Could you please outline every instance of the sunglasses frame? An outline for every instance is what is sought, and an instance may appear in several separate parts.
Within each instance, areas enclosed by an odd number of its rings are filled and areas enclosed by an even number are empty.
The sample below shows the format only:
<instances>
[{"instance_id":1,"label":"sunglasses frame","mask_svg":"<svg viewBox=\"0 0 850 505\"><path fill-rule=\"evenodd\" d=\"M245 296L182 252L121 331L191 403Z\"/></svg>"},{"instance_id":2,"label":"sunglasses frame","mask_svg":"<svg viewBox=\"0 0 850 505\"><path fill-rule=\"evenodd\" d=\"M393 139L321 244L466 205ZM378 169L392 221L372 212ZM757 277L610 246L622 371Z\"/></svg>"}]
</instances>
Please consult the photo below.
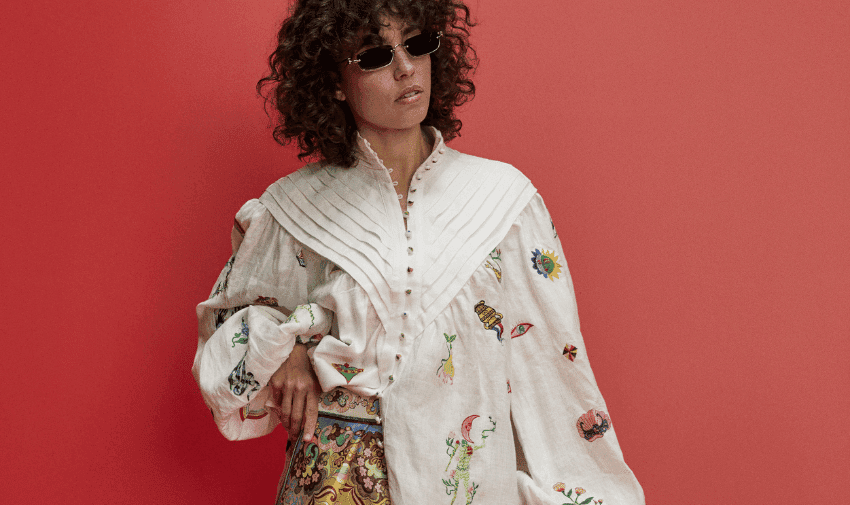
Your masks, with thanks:
<instances>
[{"instance_id":1,"label":"sunglasses frame","mask_svg":"<svg viewBox=\"0 0 850 505\"><path fill-rule=\"evenodd\" d=\"M411 58L416 58L432 54L438 50L441 45L440 40L444 34L441 30L436 32L426 32L411 36L406 40L394 46L384 45L362 51L360 54L362 54L369 50L389 47L391 54L390 60L384 65L375 68L365 69L359 64L361 60L360 59L348 58L344 61L349 65L353 63L358 63L358 66L362 71L369 72L381 69L391 65L394 60L395 53L397 47L402 46ZM436 35L437 39L437 47L432 51L416 56L410 55L407 44L410 39L423 35ZM355 55L356 58L359 55Z\"/></svg>"}]
</instances>

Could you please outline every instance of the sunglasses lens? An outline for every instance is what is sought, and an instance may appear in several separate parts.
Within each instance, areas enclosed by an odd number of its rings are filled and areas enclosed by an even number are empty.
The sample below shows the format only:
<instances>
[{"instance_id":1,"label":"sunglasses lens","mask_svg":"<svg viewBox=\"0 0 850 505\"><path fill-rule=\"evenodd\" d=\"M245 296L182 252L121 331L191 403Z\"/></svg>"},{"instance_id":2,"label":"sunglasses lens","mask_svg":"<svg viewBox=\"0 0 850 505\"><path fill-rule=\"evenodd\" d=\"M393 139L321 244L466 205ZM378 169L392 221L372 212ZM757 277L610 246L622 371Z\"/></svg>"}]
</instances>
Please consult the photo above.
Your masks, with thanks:
<instances>
[{"instance_id":1,"label":"sunglasses lens","mask_svg":"<svg viewBox=\"0 0 850 505\"><path fill-rule=\"evenodd\" d=\"M394 54L391 46L381 46L365 50L356 56L360 68L364 70L373 70L381 68L388 65L392 62ZM423 33L409 38L405 43L406 50L411 57L417 57L426 55L435 52L440 46L440 33Z\"/></svg>"},{"instance_id":2,"label":"sunglasses lens","mask_svg":"<svg viewBox=\"0 0 850 505\"><path fill-rule=\"evenodd\" d=\"M382 46L375 48L369 49L361 53L356 57L360 60L358 65L364 70L373 70L387 65L392 61L393 53L391 49L387 46Z\"/></svg>"},{"instance_id":3,"label":"sunglasses lens","mask_svg":"<svg viewBox=\"0 0 850 505\"><path fill-rule=\"evenodd\" d=\"M440 40L438 33L423 33L410 38L406 42L406 47L409 54L414 57L422 56L436 51L439 47Z\"/></svg>"}]
</instances>

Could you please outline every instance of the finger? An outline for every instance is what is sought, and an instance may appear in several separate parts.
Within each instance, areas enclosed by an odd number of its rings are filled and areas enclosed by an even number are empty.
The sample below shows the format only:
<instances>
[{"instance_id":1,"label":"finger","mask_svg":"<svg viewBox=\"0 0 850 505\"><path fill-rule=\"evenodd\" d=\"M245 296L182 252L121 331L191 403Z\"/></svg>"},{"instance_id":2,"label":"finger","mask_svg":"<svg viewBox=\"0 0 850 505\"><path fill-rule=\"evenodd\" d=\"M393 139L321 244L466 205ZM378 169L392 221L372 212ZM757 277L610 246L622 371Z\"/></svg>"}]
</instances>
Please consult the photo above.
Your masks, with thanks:
<instances>
[{"instance_id":1,"label":"finger","mask_svg":"<svg viewBox=\"0 0 850 505\"><path fill-rule=\"evenodd\" d=\"M305 442L309 441L312 439L318 420L318 395L314 388L308 391L307 398L307 402L305 408L305 416L304 433L303 438Z\"/></svg>"},{"instance_id":2,"label":"finger","mask_svg":"<svg viewBox=\"0 0 850 505\"><path fill-rule=\"evenodd\" d=\"M281 421L290 436L292 431L291 420L293 393L293 387L284 387L282 396L282 400L280 405L282 414Z\"/></svg>"},{"instance_id":3,"label":"finger","mask_svg":"<svg viewBox=\"0 0 850 505\"><path fill-rule=\"evenodd\" d=\"M302 421L304 417L305 399L306 391L300 389L294 393L293 399L291 417L291 423L293 435L295 437L302 427Z\"/></svg>"}]
</instances>

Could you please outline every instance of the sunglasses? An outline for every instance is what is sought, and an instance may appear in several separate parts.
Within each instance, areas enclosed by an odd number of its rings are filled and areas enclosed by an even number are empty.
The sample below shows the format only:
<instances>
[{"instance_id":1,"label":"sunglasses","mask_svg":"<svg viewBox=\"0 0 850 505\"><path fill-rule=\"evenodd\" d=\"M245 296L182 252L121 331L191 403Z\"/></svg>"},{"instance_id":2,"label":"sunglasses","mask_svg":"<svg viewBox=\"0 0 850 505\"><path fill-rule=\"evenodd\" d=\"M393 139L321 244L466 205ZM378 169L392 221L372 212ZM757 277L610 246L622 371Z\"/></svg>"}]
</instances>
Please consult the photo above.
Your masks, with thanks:
<instances>
[{"instance_id":1,"label":"sunglasses","mask_svg":"<svg viewBox=\"0 0 850 505\"><path fill-rule=\"evenodd\" d=\"M440 46L440 40L442 32L436 32L422 33L411 37L402 43L395 46L385 45L368 49L356 55L355 59L346 58L347 64L357 63L362 70L367 71L377 70L391 64L394 58L396 47L403 46L409 55L414 58L430 54L436 51Z\"/></svg>"}]
</instances>

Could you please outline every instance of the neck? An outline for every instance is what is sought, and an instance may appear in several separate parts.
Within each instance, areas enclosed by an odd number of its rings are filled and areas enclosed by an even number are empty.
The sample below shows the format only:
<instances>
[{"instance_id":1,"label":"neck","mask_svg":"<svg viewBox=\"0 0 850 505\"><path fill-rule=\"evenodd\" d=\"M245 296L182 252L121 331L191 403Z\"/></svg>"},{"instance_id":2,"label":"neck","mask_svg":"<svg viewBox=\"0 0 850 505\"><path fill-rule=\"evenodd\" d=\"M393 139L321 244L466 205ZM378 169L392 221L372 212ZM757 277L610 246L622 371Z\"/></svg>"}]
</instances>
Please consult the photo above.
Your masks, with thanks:
<instances>
[{"instance_id":1,"label":"neck","mask_svg":"<svg viewBox=\"0 0 850 505\"><path fill-rule=\"evenodd\" d=\"M430 132L426 133L421 126L406 130L388 130L380 131L368 129L363 129L359 132L368 142L387 168L390 168L397 172L400 184L407 185L418 167L423 163L430 153L433 146L433 138L429 142Z\"/></svg>"}]
</instances>

